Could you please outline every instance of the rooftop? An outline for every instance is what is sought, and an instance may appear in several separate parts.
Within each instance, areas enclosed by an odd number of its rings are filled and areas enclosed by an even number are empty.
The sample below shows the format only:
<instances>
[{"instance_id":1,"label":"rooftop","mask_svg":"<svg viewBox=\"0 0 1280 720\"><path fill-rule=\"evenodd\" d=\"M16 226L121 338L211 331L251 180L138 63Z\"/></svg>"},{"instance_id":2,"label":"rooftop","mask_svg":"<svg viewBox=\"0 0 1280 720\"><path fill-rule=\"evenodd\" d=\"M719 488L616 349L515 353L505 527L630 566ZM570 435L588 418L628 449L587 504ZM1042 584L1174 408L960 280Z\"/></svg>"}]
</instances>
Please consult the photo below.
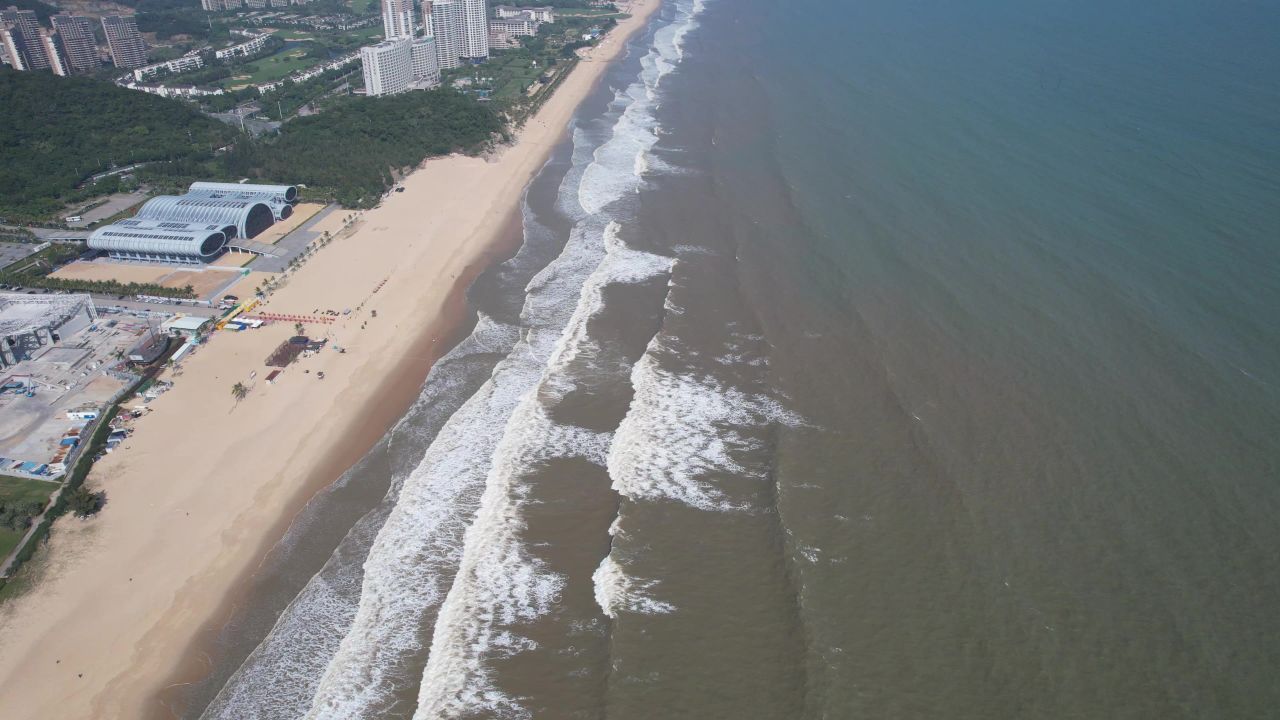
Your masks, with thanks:
<instances>
[{"instance_id":1,"label":"rooftop","mask_svg":"<svg viewBox=\"0 0 1280 720\"><path fill-rule=\"evenodd\" d=\"M166 321L162 325L162 329L167 330L174 329L182 331L196 331L210 321L211 318L195 316L178 316Z\"/></svg>"}]
</instances>

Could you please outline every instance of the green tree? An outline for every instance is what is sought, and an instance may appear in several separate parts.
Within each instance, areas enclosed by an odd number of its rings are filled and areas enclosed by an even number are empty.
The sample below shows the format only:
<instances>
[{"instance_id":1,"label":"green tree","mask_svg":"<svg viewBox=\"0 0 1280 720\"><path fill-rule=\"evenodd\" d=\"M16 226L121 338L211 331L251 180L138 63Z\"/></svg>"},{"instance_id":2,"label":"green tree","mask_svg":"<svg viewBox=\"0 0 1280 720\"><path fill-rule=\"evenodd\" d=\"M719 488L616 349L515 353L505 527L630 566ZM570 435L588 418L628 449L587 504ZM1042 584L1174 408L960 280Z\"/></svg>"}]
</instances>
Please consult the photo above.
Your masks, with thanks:
<instances>
[{"instance_id":1,"label":"green tree","mask_svg":"<svg viewBox=\"0 0 1280 720\"><path fill-rule=\"evenodd\" d=\"M67 500L68 506L76 517L84 518L97 513L105 503L105 491L100 491L96 493L90 491L82 485L71 490Z\"/></svg>"},{"instance_id":2,"label":"green tree","mask_svg":"<svg viewBox=\"0 0 1280 720\"><path fill-rule=\"evenodd\" d=\"M231 392L237 403L245 398L248 393L248 389L242 382L236 382L232 387Z\"/></svg>"}]
</instances>

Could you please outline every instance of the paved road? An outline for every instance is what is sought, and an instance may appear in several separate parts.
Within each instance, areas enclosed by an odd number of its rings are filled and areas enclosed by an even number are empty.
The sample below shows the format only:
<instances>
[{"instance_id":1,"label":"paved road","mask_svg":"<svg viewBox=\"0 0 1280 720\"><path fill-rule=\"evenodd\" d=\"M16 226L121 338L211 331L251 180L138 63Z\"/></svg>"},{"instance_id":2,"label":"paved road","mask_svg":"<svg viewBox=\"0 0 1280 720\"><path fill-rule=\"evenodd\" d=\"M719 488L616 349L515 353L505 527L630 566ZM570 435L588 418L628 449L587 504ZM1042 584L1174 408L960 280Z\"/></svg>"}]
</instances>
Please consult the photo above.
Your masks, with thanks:
<instances>
[{"instance_id":1,"label":"paved road","mask_svg":"<svg viewBox=\"0 0 1280 720\"><path fill-rule=\"evenodd\" d=\"M140 189L131 193L122 193L111 195L104 204L87 211L81 215L82 219L77 222L66 222L69 227L78 229L87 227L91 223L104 220L132 207L140 204L148 198L148 194L145 189Z\"/></svg>"},{"instance_id":2,"label":"paved road","mask_svg":"<svg viewBox=\"0 0 1280 720\"><path fill-rule=\"evenodd\" d=\"M288 266L290 261L297 256L313 241L319 238L323 233L314 230L315 225L340 208L337 204L330 204L317 213L283 238L275 243L275 247L283 251L280 256L259 256L250 263L249 268L254 271L275 272L283 272Z\"/></svg>"},{"instance_id":3,"label":"paved road","mask_svg":"<svg viewBox=\"0 0 1280 720\"><path fill-rule=\"evenodd\" d=\"M151 303L143 302L132 299L118 299L117 295L98 293L88 293L93 300L95 306L100 310L104 308L119 308L126 311L144 311L157 314L170 315L179 313L204 317L212 317L220 315L222 311L212 307L179 303ZM23 293L31 288L20 288L15 290L3 292L12 292ZM50 294L40 292L36 294Z\"/></svg>"},{"instance_id":4,"label":"paved road","mask_svg":"<svg viewBox=\"0 0 1280 720\"><path fill-rule=\"evenodd\" d=\"M4 268L34 253L37 243L15 243L14 242L0 242L0 268Z\"/></svg>"}]
</instances>

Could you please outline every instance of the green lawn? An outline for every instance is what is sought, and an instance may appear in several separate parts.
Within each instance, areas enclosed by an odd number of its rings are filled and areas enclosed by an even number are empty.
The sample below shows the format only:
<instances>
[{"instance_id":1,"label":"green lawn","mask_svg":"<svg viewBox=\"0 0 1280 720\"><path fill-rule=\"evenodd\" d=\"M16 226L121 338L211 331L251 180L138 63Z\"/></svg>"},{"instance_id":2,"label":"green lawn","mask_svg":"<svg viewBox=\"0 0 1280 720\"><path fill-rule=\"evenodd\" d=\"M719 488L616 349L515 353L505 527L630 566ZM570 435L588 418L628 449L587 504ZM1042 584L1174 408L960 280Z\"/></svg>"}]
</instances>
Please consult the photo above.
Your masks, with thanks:
<instances>
[{"instance_id":1,"label":"green lawn","mask_svg":"<svg viewBox=\"0 0 1280 720\"><path fill-rule=\"evenodd\" d=\"M286 40L310 40L314 38L314 34L310 31L294 29L279 29L275 34L276 36Z\"/></svg>"},{"instance_id":2,"label":"green lawn","mask_svg":"<svg viewBox=\"0 0 1280 720\"><path fill-rule=\"evenodd\" d=\"M350 0L350 5L354 14L361 15L368 13L375 0Z\"/></svg>"},{"instance_id":3,"label":"green lawn","mask_svg":"<svg viewBox=\"0 0 1280 720\"><path fill-rule=\"evenodd\" d=\"M254 60L249 64L256 67L256 71L250 74L247 78L237 75L222 81L224 87L252 85L275 81L285 77L294 72L316 64L320 61L313 58L306 57L306 49L301 47L292 47L269 56Z\"/></svg>"},{"instance_id":4,"label":"green lawn","mask_svg":"<svg viewBox=\"0 0 1280 720\"><path fill-rule=\"evenodd\" d=\"M12 502L37 501L43 504L47 501L52 492L58 488L58 483L28 479L0 476L0 504L6 504ZM14 548L26 531L18 532L0 526L0 559L8 555Z\"/></svg>"},{"instance_id":5,"label":"green lawn","mask_svg":"<svg viewBox=\"0 0 1280 720\"><path fill-rule=\"evenodd\" d=\"M343 33L342 37L347 38L357 38L363 43L368 43L376 40L381 41L383 33L383 28L380 24L378 25L361 28Z\"/></svg>"}]
</instances>

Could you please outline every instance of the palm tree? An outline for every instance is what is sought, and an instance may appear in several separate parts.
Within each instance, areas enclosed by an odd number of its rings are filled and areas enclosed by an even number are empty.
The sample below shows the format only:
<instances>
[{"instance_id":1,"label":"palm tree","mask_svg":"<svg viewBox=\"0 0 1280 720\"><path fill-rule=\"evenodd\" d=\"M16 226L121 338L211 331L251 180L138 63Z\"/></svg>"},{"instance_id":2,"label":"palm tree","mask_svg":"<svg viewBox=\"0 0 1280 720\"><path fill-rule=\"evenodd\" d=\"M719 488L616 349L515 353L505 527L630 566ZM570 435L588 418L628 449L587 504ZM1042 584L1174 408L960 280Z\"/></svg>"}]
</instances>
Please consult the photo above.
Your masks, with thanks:
<instances>
[{"instance_id":1,"label":"palm tree","mask_svg":"<svg viewBox=\"0 0 1280 720\"><path fill-rule=\"evenodd\" d=\"M297 335L303 335L305 328L301 322L296 322L294 326L296 336Z\"/></svg>"},{"instance_id":2,"label":"palm tree","mask_svg":"<svg viewBox=\"0 0 1280 720\"><path fill-rule=\"evenodd\" d=\"M242 382L236 382L232 387L231 392L237 403L245 398L248 393L248 389Z\"/></svg>"}]
</instances>

